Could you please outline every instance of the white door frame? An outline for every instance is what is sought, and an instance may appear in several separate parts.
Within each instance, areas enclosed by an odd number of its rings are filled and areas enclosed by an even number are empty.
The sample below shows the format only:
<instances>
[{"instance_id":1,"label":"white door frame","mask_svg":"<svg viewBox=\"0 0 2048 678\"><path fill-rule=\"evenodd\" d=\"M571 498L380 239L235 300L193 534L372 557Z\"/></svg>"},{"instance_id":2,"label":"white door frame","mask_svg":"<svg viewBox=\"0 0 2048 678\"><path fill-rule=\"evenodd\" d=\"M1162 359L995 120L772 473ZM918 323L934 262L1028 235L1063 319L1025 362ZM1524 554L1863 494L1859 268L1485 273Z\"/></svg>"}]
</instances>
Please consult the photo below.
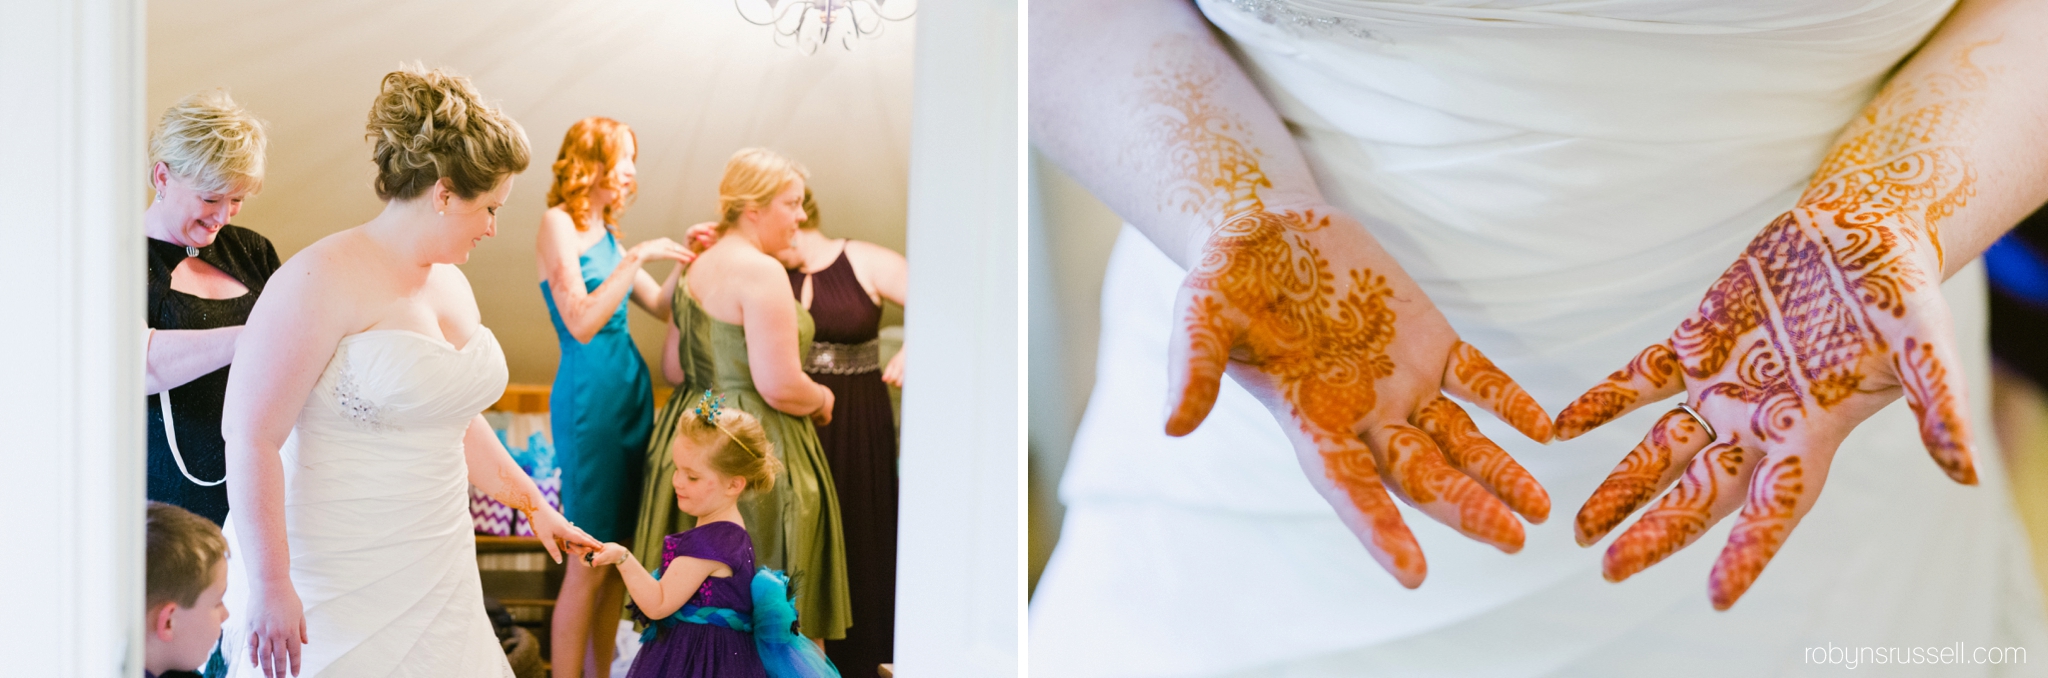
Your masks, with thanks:
<instances>
[{"instance_id":1,"label":"white door frame","mask_svg":"<svg viewBox=\"0 0 2048 678\"><path fill-rule=\"evenodd\" d=\"M0 202L11 209L2 231L12 256L0 268L0 289L10 290L10 315L0 343L0 466L10 481L0 493L0 515L15 549L0 568L7 604L0 635L0 663L10 675L139 676L142 666L144 446L142 397L144 260L140 216L146 198L145 23L142 0L11 3L0 27L0 121L12 139L0 168ZM904 395L896 665L901 676L1016 676L1022 655L1019 485L1021 473L1019 230L1019 12L1014 0L927 2L919 14L907 250L915 261L908 286L918 303L907 310L910 387Z\"/></svg>"}]
</instances>

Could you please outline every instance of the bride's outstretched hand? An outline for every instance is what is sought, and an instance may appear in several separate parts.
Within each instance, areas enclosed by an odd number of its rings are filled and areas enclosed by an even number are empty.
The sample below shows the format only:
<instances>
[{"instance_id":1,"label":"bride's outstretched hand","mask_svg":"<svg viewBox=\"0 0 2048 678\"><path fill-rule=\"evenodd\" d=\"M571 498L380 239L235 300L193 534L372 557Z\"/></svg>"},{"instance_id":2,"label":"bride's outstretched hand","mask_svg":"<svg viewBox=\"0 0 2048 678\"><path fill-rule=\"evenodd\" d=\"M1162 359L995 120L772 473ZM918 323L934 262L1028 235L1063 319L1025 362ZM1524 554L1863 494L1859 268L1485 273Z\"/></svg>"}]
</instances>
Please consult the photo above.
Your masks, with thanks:
<instances>
[{"instance_id":1,"label":"bride's outstretched hand","mask_svg":"<svg viewBox=\"0 0 2048 678\"><path fill-rule=\"evenodd\" d=\"M1696 311L1673 332L1564 409L1556 418L1559 439L1574 437L1631 410L1680 394L1704 421L1679 408L1662 416L1576 515L1578 543L1590 546L1666 487L1678 483L1608 547L1603 564L1606 579L1621 581L1688 545L1711 526L1740 508L1740 516L1710 575L1709 594L1716 609L1727 609L1748 589L1817 499L1838 446L1855 426L1903 395L1919 420L1920 437L1937 465L1957 483L1976 483L1950 314L1938 286L1944 262L1930 232L1879 204L1863 203L1886 195L1851 176L1811 188L1803 204L1772 222L1710 288ZM1889 165L1875 172L1915 169Z\"/></svg>"},{"instance_id":2,"label":"bride's outstretched hand","mask_svg":"<svg viewBox=\"0 0 2048 678\"><path fill-rule=\"evenodd\" d=\"M1533 440L1547 442L1552 434L1550 417L1516 383L1457 335L1423 292L1352 218L1322 206L1280 209L1261 207L1232 216L1209 238L1180 291L1170 361L1168 435L1192 433L1211 410L1226 372L1264 402L1287 430L1306 475L1378 562L1408 588L1420 585L1427 572L1422 551L1390 498L1389 491L1439 522L1511 554L1523 546L1524 532L1515 512L1535 523L1547 518L1550 498L1533 477L1479 430L1452 396L1496 415Z\"/></svg>"},{"instance_id":3,"label":"bride's outstretched hand","mask_svg":"<svg viewBox=\"0 0 2048 678\"><path fill-rule=\"evenodd\" d=\"M1665 341L1655 344L1558 414L1559 438L1570 438L1643 405L1684 393L1687 407L1663 415L1577 513L1577 541L1590 546L1669 485L1677 484L1610 545L1604 559L1604 576L1619 582L1686 546L1719 520L1741 510L1708 580L1714 607L1725 610L1745 593L1817 500L1834 456L1852 429L1903 395L1918 421L1919 437L1937 465L1957 483L1975 484L1963 380L1949 309L1938 287L1947 270L1940 227L1977 193L1968 141L1988 75L1970 61L1977 42L1915 75L1899 75L1846 128L1795 207L1769 223L1709 289L1698 307Z\"/></svg>"},{"instance_id":4,"label":"bride's outstretched hand","mask_svg":"<svg viewBox=\"0 0 2048 678\"><path fill-rule=\"evenodd\" d=\"M573 556L603 549L603 544L567 521L563 515L550 507L544 507L529 514L529 522L535 535L556 563L562 563L564 551Z\"/></svg>"}]
</instances>

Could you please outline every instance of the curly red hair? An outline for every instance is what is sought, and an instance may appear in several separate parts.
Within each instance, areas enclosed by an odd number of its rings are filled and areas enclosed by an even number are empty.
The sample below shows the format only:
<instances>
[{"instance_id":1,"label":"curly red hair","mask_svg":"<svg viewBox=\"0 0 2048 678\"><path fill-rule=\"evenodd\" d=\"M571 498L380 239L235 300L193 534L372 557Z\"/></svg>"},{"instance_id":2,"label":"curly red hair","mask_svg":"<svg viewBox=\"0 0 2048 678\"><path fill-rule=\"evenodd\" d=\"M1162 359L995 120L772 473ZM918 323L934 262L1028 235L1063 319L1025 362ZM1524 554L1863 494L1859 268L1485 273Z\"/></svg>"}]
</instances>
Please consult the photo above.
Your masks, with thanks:
<instances>
[{"instance_id":1,"label":"curly red hair","mask_svg":"<svg viewBox=\"0 0 2048 678\"><path fill-rule=\"evenodd\" d=\"M561 204L579 231L588 229L591 225L583 222L590 208L590 195L596 188L606 188L620 192L624 198L604 207L601 216L606 228L616 231L617 217L633 200L637 192L637 184L629 180L616 183L612 170L621 159L637 159L637 138L629 126L609 118L594 116L577 121L567 131L558 156L552 167L554 179L547 196L547 205L552 208Z\"/></svg>"}]
</instances>

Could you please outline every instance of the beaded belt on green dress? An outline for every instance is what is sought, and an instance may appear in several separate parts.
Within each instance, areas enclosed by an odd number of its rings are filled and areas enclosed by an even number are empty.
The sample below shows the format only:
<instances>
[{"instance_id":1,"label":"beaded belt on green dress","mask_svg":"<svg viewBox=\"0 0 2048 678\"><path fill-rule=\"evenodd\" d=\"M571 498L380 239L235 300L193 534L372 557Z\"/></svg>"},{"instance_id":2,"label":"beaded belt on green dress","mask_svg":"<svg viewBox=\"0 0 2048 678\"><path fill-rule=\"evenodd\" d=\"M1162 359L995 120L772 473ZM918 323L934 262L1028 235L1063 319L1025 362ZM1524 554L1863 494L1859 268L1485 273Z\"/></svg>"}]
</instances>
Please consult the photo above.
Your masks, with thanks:
<instances>
[{"instance_id":1,"label":"beaded belt on green dress","mask_svg":"<svg viewBox=\"0 0 2048 678\"><path fill-rule=\"evenodd\" d=\"M826 342L813 342L809 361L804 367L805 372L815 374L851 375L881 370L879 344L879 338L858 344L842 344Z\"/></svg>"}]
</instances>

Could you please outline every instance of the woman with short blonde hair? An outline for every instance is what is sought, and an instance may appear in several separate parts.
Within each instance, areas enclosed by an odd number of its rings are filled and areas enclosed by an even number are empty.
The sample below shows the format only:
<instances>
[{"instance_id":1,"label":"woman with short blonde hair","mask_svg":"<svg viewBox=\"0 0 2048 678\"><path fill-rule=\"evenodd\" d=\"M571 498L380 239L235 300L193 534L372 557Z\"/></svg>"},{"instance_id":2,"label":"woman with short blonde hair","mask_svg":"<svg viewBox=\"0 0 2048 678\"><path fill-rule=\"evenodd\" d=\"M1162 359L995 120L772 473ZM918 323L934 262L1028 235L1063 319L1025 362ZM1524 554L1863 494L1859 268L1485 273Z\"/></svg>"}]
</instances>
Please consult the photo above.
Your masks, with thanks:
<instances>
[{"instance_id":1,"label":"woman with short blonde hair","mask_svg":"<svg viewBox=\"0 0 2048 678\"><path fill-rule=\"evenodd\" d=\"M264 182L266 126L221 89L189 94L165 110L151 135L149 180L154 196L143 216L148 258L146 374L149 498L185 508L218 524L224 522L229 506L224 477L224 443L220 432L221 410L237 339L264 286L281 262L269 240L249 229L227 223Z\"/></svg>"}]
</instances>

